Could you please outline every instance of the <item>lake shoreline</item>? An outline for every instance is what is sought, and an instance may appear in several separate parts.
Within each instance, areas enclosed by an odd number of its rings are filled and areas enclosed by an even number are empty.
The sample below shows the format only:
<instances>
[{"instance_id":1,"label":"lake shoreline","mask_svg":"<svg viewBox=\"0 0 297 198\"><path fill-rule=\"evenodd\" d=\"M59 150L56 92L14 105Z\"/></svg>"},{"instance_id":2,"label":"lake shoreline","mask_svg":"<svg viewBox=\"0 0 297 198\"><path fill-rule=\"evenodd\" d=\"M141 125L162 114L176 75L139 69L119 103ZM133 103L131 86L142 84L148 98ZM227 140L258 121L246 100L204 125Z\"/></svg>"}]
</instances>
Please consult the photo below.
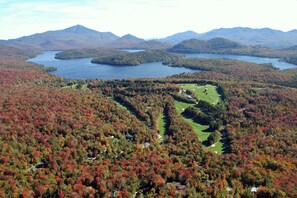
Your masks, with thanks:
<instances>
[{"instance_id":1,"label":"lake shoreline","mask_svg":"<svg viewBox=\"0 0 297 198\"><path fill-rule=\"evenodd\" d=\"M47 72L50 74L69 79L98 79L102 80L125 79L150 78L162 78L178 74L185 73L192 73L204 71L204 70L186 67L174 67L169 64L165 64L161 62L157 62L145 63L140 65L132 66L114 66L106 64L97 64L91 62L93 58L66 59L68 60L55 59L55 55L62 51L44 51L42 54L36 55L36 57L26 60L38 64L44 65L45 68L56 68L56 70ZM282 62L276 58L267 58L250 56L234 55L230 54L198 53L192 53L190 54L186 54L185 59L191 58L224 59L236 60L260 64L271 63L276 69L284 70L293 68L297 68L297 66L293 64Z\"/></svg>"},{"instance_id":2,"label":"lake shoreline","mask_svg":"<svg viewBox=\"0 0 297 198\"><path fill-rule=\"evenodd\" d=\"M295 65L297 69L297 65L297 64L293 63L289 61L285 58L280 56L272 56L258 55L254 54L256 55L251 55L243 53L216 53L218 52L214 53L209 52L207 53L194 53L188 52L186 53L179 53L182 54L188 55L201 54L205 54L222 55L226 55L239 56L243 56L259 58L276 59L277 59L277 61L290 64Z\"/></svg>"},{"instance_id":3,"label":"lake shoreline","mask_svg":"<svg viewBox=\"0 0 297 198\"><path fill-rule=\"evenodd\" d=\"M95 64L91 62L92 58L86 58L63 60L55 58L55 54L59 53L61 51L45 51L41 54L40 54L33 58L27 60L27 61L42 65L46 68L47 67L56 67L58 70L48 73L50 74L69 79L98 79L103 80L126 79L149 78L162 78L178 74L185 73L191 73L200 72L200 70L196 70L187 68L176 68L167 66L162 64L162 62L154 62L146 63L135 66L115 66L104 64Z\"/></svg>"}]
</instances>

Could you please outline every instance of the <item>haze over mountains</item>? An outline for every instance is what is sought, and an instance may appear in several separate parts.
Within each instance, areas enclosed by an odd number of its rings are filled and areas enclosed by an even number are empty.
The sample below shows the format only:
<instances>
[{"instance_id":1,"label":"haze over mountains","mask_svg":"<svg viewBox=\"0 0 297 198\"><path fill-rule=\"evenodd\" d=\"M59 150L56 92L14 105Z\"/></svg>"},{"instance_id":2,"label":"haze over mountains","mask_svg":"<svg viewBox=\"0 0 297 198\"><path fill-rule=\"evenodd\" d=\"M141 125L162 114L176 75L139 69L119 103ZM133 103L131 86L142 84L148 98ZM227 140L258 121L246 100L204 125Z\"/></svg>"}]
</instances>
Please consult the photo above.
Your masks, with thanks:
<instances>
[{"instance_id":1,"label":"haze over mountains","mask_svg":"<svg viewBox=\"0 0 297 198\"><path fill-rule=\"evenodd\" d=\"M97 47L111 41L118 39L119 37L110 32L99 32L85 27L80 25L76 25L62 30L49 31L42 33L38 33L30 36L26 36L16 39L12 39L7 41L8 44L22 44L37 47L46 50L65 49L69 49L70 45L73 48L78 48L82 46L93 47Z\"/></svg>"},{"instance_id":2,"label":"haze over mountains","mask_svg":"<svg viewBox=\"0 0 297 198\"><path fill-rule=\"evenodd\" d=\"M297 44L297 30L293 30L288 32L284 32L279 30L275 30L267 28L257 29L238 27L234 28L223 28L212 30L208 32L201 34L191 31L180 33L161 39L161 41L167 43L172 44L176 44L182 41L192 38L203 40L208 40L214 38L219 37L235 41L247 45L260 45L268 47L277 48L283 48L292 46Z\"/></svg>"},{"instance_id":3,"label":"haze over mountains","mask_svg":"<svg viewBox=\"0 0 297 198\"><path fill-rule=\"evenodd\" d=\"M145 41L147 40L142 39L130 34L127 34L117 39L110 42L108 42L102 47L113 48L131 48L150 49L162 49L166 48L171 47L171 45L159 41L153 40Z\"/></svg>"},{"instance_id":4,"label":"haze over mountains","mask_svg":"<svg viewBox=\"0 0 297 198\"><path fill-rule=\"evenodd\" d=\"M175 52L180 53L212 53L229 50L230 49L238 49L247 47L239 43L222 38L212 38L214 39L207 40L203 40L191 39L183 41L178 44L177 44L169 50Z\"/></svg>"},{"instance_id":5,"label":"haze over mountains","mask_svg":"<svg viewBox=\"0 0 297 198\"><path fill-rule=\"evenodd\" d=\"M201 34L191 31L174 34L163 39L146 41L146 40L136 37L130 34L120 37L110 32L101 32L87 28L81 25L77 25L61 30L49 31L19 38L5 41L2 40L0 43L12 45L20 45L37 48L43 50L61 50L77 48L93 48L97 47L116 48L141 48L148 49L153 48L158 49L167 48L180 42L185 40L192 39L207 40L218 37L227 39L247 45L260 45L275 48L288 48L297 45L297 30L294 30L287 32L266 28L260 29L244 28L240 27L232 28L225 28L217 29Z\"/></svg>"}]
</instances>

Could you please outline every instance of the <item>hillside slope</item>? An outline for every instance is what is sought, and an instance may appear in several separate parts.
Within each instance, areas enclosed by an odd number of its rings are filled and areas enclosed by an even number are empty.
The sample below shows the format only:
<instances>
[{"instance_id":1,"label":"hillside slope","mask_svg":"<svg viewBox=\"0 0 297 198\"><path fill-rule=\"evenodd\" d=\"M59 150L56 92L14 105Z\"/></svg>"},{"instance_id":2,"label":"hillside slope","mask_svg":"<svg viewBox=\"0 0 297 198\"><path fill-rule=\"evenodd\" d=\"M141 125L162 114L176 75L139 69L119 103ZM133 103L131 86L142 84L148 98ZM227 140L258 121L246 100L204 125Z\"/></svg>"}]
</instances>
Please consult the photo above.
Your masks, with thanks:
<instances>
[{"instance_id":1,"label":"hillside slope","mask_svg":"<svg viewBox=\"0 0 297 198\"><path fill-rule=\"evenodd\" d=\"M27 45L39 48L43 50L62 50L76 48L97 47L101 46L118 38L119 37L109 32L99 32L85 27L80 25L76 25L62 30L50 31L45 32L23 37L17 39L13 39L6 41L6 44L15 45Z\"/></svg>"},{"instance_id":2,"label":"hillside slope","mask_svg":"<svg viewBox=\"0 0 297 198\"><path fill-rule=\"evenodd\" d=\"M185 40L193 39L208 40L214 38L219 37L235 41L247 45L260 45L268 47L277 48L284 48L292 46L297 44L297 31L295 30L285 32L278 30L271 29L267 28L257 29L242 27L237 27L233 28L224 28L216 29L200 34L190 31L185 32L172 35L160 40L162 42L173 44L173 45Z\"/></svg>"}]
</instances>

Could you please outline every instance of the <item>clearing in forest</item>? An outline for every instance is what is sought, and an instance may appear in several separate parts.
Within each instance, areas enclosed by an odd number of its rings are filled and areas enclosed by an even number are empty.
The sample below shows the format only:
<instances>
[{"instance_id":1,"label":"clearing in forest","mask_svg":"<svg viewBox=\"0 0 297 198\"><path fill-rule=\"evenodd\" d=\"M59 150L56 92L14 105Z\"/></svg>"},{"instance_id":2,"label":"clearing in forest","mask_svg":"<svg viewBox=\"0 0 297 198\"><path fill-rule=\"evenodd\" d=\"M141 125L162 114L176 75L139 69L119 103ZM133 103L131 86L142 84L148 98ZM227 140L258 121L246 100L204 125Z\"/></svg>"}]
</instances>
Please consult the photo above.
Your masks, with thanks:
<instances>
[{"instance_id":1,"label":"clearing in forest","mask_svg":"<svg viewBox=\"0 0 297 198\"><path fill-rule=\"evenodd\" d=\"M209 131L209 125L203 125L195 122L190 118L183 116L184 119L191 125L193 129L196 133L198 137L199 141L201 141L204 148L207 150L219 153L223 153L224 138L219 141L214 145L208 145L207 137L214 131ZM217 93L216 89L217 87L213 85L209 85L209 84L202 86L198 86L195 84L180 84L179 86L183 88L184 89L190 90L195 94L198 99L199 100L203 100L210 103L214 105L218 103L220 99L220 95ZM195 105L175 100L175 106L178 113L182 115L185 109L189 107Z\"/></svg>"},{"instance_id":2,"label":"clearing in forest","mask_svg":"<svg viewBox=\"0 0 297 198\"><path fill-rule=\"evenodd\" d=\"M89 84L84 84L80 87L79 88L79 84L75 83L75 84L62 87L61 89L78 89L85 90L89 90L88 85Z\"/></svg>"},{"instance_id":3,"label":"clearing in forest","mask_svg":"<svg viewBox=\"0 0 297 198\"><path fill-rule=\"evenodd\" d=\"M203 100L209 103L214 105L218 103L220 99L221 96L220 95L217 91L217 87L213 85L208 84L206 85L199 86L196 84L179 84L179 86L183 88L191 91L195 93L199 100Z\"/></svg>"},{"instance_id":4,"label":"clearing in forest","mask_svg":"<svg viewBox=\"0 0 297 198\"><path fill-rule=\"evenodd\" d=\"M158 128L160 132L159 133L160 137L163 138L165 134L166 128L166 120L165 120L166 118L163 112L159 117L157 121L157 128Z\"/></svg>"}]
</instances>

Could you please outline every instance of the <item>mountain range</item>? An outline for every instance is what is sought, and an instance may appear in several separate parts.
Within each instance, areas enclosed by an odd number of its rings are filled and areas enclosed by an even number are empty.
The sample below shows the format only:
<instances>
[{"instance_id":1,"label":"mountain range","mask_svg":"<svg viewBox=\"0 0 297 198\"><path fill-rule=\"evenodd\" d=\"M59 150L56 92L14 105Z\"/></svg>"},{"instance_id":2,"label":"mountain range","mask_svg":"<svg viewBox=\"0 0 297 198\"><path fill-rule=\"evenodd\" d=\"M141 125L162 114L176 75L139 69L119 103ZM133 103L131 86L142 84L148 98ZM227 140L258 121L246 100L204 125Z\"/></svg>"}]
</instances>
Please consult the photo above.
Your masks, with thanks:
<instances>
[{"instance_id":1,"label":"mountain range","mask_svg":"<svg viewBox=\"0 0 297 198\"><path fill-rule=\"evenodd\" d=\"M232 28L225 28L217 29L201 34L191 31L184 32L175 34L159 40L145 40L137 37L130 34L120 37L110 32L101 32L87 28L81 25L76 25L62 30L50 31L35 34L15 39L5 40L0 40L0 44L4 44L14 46L33 47L42 50L62 50L78 48L93 48L97 47L114 48L130 48L153 49L157 49L168 48L180 42L191 39L207 40L220 37L241 43L247 45L258 45L275 48L288 48L297 45L297 30L294 30L287 32L266 28L260 29L244 28L240 27Z\"/></svg>"},{"instance_id":2,"label":"mountain range","mask_svg":"<svg viewBox=\"0 0 297 198\"><path fill-rule=\"evenodd\" d=\"M177 44L170 49L170 51L180 53L212 53L219 52L222 50L233 50L238 49L246 47L245 46L239 43L222 38L214 38L209 40L205 40L191 39L183 41Z\"/></svg>"},{"instance_id":3,"label":"mountain range","mask_svg":"<svg viewBox=\"0 0 297 198\"><path fill-rule=\"evenodd\" d=\"M11 39L6 41L2 40L0 44L4 44L14 46L31 47L36 48L42 50L63 50L79 48L95 48L99 47L110 48L141 48L148 49L152 48L157 49L167 48L171 46L171 45L157 41L145 41L144 39L138 38L132 35L128 34L122 37L120 37L110 32L101 32L94 30L88 28L81 25L76 25L62 30L48 31L43 33L39 33L15 39Z\"/></svg>"},{"instance_id":4,"label":"mountain range","mask_svg":"<svg viewBox=\"0 0 297 198\"><path fill-rule=\"evenodd\" d=\"M181 42L185 40L194 39L199 39L200 34L197 33L193 31L187 31L185 32L177 33L173 35L167 37L163 39L160 39L160 41L166 43L174 45Z\"/></svg>"},{"instance_id":5,"label":"mountain range","mask_svg":"<svg viewBox=\"0 0 297 198\"><path fill-rule=\"evenodd\" d=\"M76 25L62 30L52 31L48 31L43 33L39 33L28 36L20 37L22 38L12 39L7 41L8 44L21 44L25 45L39 48L44 50L69 49L69 47L75 48L86 47L97 47L109 42L113 41L119 38L119 37L110 32L99 32L85 27L80 25Z\"/></svg>"},{"instance_id":6,"label":"mountain range","mask_svg":"<svg viewBox=\"0 0 297 198\"><path fill-rule=\"evenodd\" d=\"M171 47L171 45L169 44L154 40L151 40L147 41L130 34L128 34L110 42L108 42L102 47L113 48L119 48L144 49L162 49Z\"/></svg>"},{"instance_id":7,"label":"mountain range","mask_svg":"<svg viewBox=\"0 0 297 198\"><path fill-rule=\"evenodd\" d=\"M218 37L228 39L234 41L239 42L246 45L259 45L267 47L276 48L283 48L290 47L297 44L297 30L294 30L286 32L281 31L267 28L257 29L248 28L242 27L236 27L234 28L223 28L212 30L208 32L201 34L192 31L188 31L180 33L178 33L160 40L162 42L168 43L173 45L185 40L192 39L207 40Z\"/></svg>"}]
</instances>

